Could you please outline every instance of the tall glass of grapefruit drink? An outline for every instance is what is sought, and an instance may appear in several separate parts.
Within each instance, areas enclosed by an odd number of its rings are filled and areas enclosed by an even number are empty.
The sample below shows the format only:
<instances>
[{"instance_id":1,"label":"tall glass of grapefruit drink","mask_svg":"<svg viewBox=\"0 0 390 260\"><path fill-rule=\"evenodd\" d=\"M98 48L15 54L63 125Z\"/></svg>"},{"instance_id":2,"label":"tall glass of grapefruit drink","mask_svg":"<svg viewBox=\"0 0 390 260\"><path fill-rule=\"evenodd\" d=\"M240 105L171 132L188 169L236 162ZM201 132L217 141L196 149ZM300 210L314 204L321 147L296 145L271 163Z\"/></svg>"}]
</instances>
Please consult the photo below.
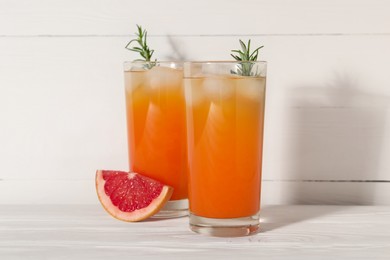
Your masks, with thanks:
<instances>
[{"instance_id":1,"label":"tall glass of grapefruit drink","mask_svg":"<svg viewBox=\"0 0 390 260\"><path fill-rule=\"evenodd\" d=\"M265 95L266 77L266 62L186 62L184 68L184 83L186 102L188 147L189 169L189 195L190 227L195 232L218 236L240 236L255 233L259 227L259 220L263 135Z\"/></svg>"},{"instance_id":2,"label":"tall glass of grapefruit drink","mask_svg":"<svg viewBox=\"0 0 390 260\"><path fill-rule=\"evenodd\" d=\"M173 194L170 200L166 205L155 217L167 218L187 215L188 203L187 196L187 176L188 166L187 162L186 139L185 105L183 85L183 63L177 62L125 62L124 67L128 141L130 170L157 180L174 188Z\"/></svg>"}]
</instances>

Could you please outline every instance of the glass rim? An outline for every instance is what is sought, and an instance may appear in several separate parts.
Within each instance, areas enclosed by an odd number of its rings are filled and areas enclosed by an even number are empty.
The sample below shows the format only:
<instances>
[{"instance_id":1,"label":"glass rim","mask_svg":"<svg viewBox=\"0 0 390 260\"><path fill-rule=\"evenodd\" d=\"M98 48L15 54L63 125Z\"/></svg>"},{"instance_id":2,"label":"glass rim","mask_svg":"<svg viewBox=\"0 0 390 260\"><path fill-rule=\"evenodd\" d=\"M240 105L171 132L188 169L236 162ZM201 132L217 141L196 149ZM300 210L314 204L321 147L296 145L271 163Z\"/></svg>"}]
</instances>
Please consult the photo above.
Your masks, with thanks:
<instances>
[{"instance_id":1,"label":"glass rim","mask_svg":"<svg viewBox=\"0 0 390 260\"><path fill-rule=\"evenodd\" d=\"M267 64L267 61L244 61L220 60L204 60L202 61L186 61L183 63L198 64L237 64L244 63L261 64Z\"/></svg>"},{"instance_id":2,"label":"glass rim","mask_svg":"<svg viewBox=\"0 0 390 260\"><path fill-rule=\"evenodd\" d=\"M149 64L153 63L160 64L184 64L184 61L148 61L136 60L134 61L124 61L123 64Z\"/></svg>"},{"instance_id":3,"label":"glass rim","mask_svg":"<svg viewBox=\"0 0 390 260\"><path fill-rule=\"evenodd\" d=\"M138 60L140 61L125 61L122 63L127 64L149 64L153 63L162 64L173 64L171 63L178 64L182 64L186 63L195 64L231 64L244 63L263 64L267 64L267 61L241 61L221 60L210 60L190 61L165 61L167 60L159 61L144 61Z\"/></svg>"}]
</instances>

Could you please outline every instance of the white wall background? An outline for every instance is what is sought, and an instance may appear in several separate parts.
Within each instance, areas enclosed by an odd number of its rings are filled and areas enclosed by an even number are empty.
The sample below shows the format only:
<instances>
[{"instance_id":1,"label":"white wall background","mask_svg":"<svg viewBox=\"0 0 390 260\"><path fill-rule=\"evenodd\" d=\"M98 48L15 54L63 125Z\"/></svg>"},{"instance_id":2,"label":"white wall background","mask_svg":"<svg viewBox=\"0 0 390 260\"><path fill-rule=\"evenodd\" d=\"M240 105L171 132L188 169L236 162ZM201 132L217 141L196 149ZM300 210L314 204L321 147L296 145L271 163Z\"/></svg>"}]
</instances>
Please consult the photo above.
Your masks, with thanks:
<instances>
[{"instance_id":1,"label":"white wall background","mask_svg":"<svg viewBox=\"0 0 390 260\"><path fill-rule=\"evenodd\" d=\"M166 1L94 0L0 0L0 204L55 203L97 203L94 188L94 176L96 168L127 169L127 156L122 61L137 58L123 47L133 37L136 22L149 30L149 40L159 59L181 58L199 60L229 59L230 50L237 48L238 39L252 39L253 43L265 45L261 59L269 61L262 202L266 204L283 203L390 204L390 0L199 0L193 1L171 0Z\"/></svg>"}]
</instances>

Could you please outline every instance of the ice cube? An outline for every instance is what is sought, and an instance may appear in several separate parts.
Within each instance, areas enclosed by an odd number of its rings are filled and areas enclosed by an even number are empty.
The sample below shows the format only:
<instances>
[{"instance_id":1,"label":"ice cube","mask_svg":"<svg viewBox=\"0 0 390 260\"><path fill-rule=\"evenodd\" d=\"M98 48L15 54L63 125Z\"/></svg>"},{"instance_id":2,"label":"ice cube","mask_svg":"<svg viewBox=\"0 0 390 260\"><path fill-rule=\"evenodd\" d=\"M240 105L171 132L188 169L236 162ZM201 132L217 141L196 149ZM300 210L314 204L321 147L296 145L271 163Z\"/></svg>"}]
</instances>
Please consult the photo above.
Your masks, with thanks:
<instances>
[{"instance_id":1,"label":"ice cube","mask_svg":"<svg viewBox=\"0 0 390 260\"><path fill-rule=\"evenodd\" d=\"M203 88L205 95L213 101L217 101L222 99L226 99L230 97L234 94L235 85L235 81L233 78L225 77L208 77L204 79L203 84Z\"/></svg>"},{"instance_id":2,"label":"ice cube","mask_svg":"<svg viewBox=\"0 0 390 260\"><path fill-rule=\"evenodd\" d=\"M178 88L182 87L183 70L181 69L175 69L166 67L158 66L154 66L148 73L149 81L149 85L152 90L157 90L161 88Z\"/></svg>"},{"instance_id":3,"label":"ice cube","mask_svg":"<svg viewBox=\"0 0 390 260\"><path fill-rule=\"evenodd\" d=\"M184 82L186 106L195 106L199 105L205 101L206 99L205 93L204 93L202 85L202 79L185 79Z\"/></svg>"},{"instance_id":4,"label":"ice cube","mask_svg":"<svg viewBox=\"0 0 390 260\"><path fill-rule=\"evenodd\" d=\"M125 87L126 91L131 92L143 85L147 85L148 83L147 71L127 71L123 74L125 74Z\"/></svg>"},{"instance_id":5,"label":"ice cube","mask_svg":"<svg viewBox=\"0 0 390 260\"><path fill-rule=\"evenodd\" d=\"M237 93L242 96L249 99L255 100L259 100L259 101L264 97L265 87L265 80L264 76L259 78L242 78L238 80L237 81Z\"/></svg>"}]
</instances>

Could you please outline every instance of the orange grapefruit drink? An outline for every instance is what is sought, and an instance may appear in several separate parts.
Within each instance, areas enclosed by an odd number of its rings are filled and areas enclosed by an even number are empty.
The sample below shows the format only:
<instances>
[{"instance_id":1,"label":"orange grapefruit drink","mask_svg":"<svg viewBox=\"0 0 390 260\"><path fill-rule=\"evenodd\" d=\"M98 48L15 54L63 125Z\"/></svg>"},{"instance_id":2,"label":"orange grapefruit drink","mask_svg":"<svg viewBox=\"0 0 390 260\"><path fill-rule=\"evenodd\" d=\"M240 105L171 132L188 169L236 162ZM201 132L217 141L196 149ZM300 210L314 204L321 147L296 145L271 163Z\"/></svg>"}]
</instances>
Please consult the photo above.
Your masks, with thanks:
<instances>
[{"instance_id":1,"label":"orange grapefruit drink","mask_svg":"<svg viewBox=\"0 0 390 260\"><path fill-rule=\"evenodd\" d=\"M242 66L235 62L191 62L185 64L185 75L184 80L186 100L189 170L190 227L195 232L218 236L238 236L252 234L258 230L259 221L262 155L266 68L266 62L255 62L249 65L254 72L252 76L242 76L233 72Z\"/></svg>"},{"instance_id":2,"label":"orange grapefruit drink","mask_svg":"<svg viewBox=\"0 0 390 260\"><path fill-rule=\"evenodd\" d=\"M128 141L130 170L152 178L166 185L172 186L174 190L170 200L166 205L155 217L179 217L187 214L188 205L187 196L187 173L188 169L186 148L185 107L184 92L182 84L183 80L183 67L181 63L169 62L159 62L155 64L144 62L126 62L125 67L125 83Z\"/></svg>"}]
</instances>

